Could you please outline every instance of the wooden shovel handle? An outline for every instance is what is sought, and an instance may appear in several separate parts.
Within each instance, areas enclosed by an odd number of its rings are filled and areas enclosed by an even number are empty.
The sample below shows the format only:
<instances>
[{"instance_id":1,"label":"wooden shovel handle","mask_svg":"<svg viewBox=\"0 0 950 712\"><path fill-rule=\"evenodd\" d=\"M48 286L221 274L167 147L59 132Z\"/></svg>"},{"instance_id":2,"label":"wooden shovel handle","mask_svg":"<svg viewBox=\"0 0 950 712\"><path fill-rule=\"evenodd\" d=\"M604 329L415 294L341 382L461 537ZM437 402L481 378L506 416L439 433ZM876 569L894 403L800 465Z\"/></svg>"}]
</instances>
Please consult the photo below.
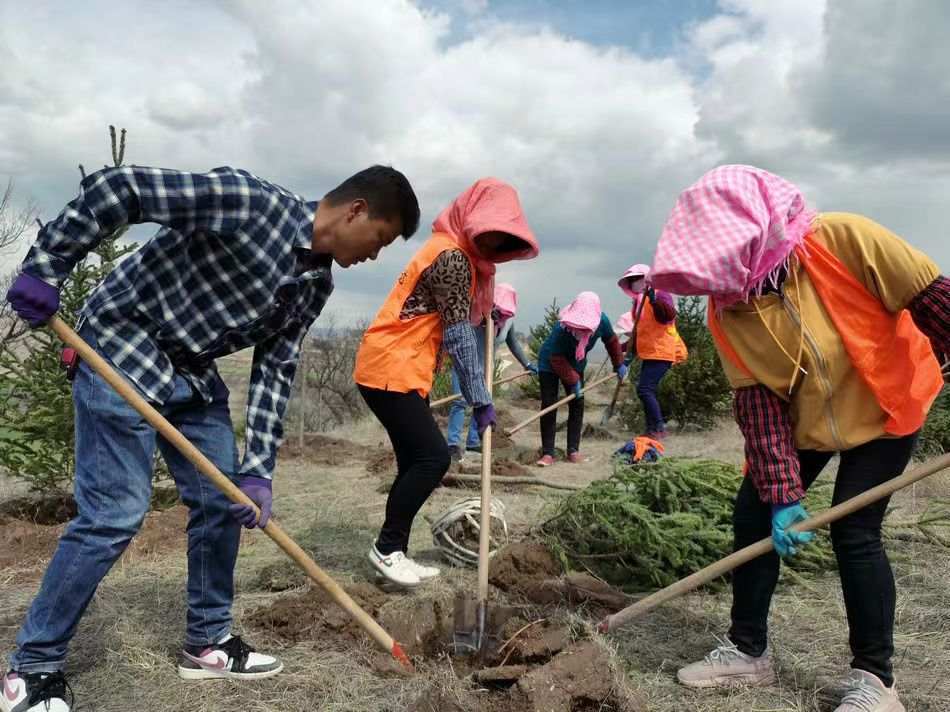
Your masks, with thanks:
<instances>
[{"instance_id":1,"label":"wooden shovel handle","mask_svg":"<svg viewBox=\"0 0 950 712\"><path fill-rule=\"evenodd\" d=\"M629 621L650 611L662 604L677 598L698 587L714 580L740 566L772 550L773 543L770 536L746 547L657 592L642 599L622 610L605 618L598 626L598 630L603 633L613 630ZM792 531L803 532L823 527L950 466L950 454L945 454L912 470L825 510L791 527Z\"/></svg>"},{"instance_id":2,"label":"wooden shovel handle","mask_svg":"<svg viewBox=\"0 0 950 712\"><path fill-rule=\"evenodd\" d=\"M492 428L488 427L481 436L482 455L481 482L481 500L478 567L478 597L480 612L484 614L488 599L491 510L491 498ZM490 313L485 320L485 357L484 361L485 383L487 391L492 397L494 361L494 326ZM485 630L481 626L480 631Z\"/></svg>"},{"instance_id":3,"label":"wooden shovel handle","mask_svg":"<svg viewBox=\"0 0 950 712\"><path fill-rule=\"evenodd\" d=\"M627 346L625 350L625 359L629 356L636 341L637 329L643 311L644 305L647 299L647 295L643 293L640 300L632 328L630 338L628 339ZM619 397L623 384L622 380L617 382L611 401L605 412L605 419L609 419L612 415Z\"/></svg>"},{"instance_id":4,"label":"wooden shovel handle","mask_svg":"<svg viewBox=\"0 0 950 712\"><path fill-rule=\"evenodd\" d=\"M64 343L76 350L80 357L141 415L150 425L180 452L232 502L251 506L259 515L259 510L251 500L203 454L152 406L92 348L70 327L57 316L53 316L49 322L50 327ZM413 667L400 645L327 574L323 571L303 549L271 518L262 530L298 565L385 650L411 671Z\"/></svg>"},{"instance_id":5,"label":"wooden shovel handle","mask_svg":"<svg viewBox=\"0 0 950 712\"><path fill-rule=\"evenodd\" d=\"M454 401L462 397L461 394L454 394L437 400L430 403L430 408L434 408ZM521 372L498 380L494 385L500 385L515 380L533 372L526 370Z\"/></svg>"},{"instance_id":6,"label":"wooden shovel handle","mask_svg":"<svg viewBox=\"0 0 950 712\"><path fill-rule=\"evenodd\" d=\"M541 410L520 423L503 431L509 436L525 427L547 413L552 411L576 398L574 394L568 396ZM611 379L617 378L614 374L608 374L602 378L591 383L581 390L581 395Z\"/></svg>"}]
</instances>

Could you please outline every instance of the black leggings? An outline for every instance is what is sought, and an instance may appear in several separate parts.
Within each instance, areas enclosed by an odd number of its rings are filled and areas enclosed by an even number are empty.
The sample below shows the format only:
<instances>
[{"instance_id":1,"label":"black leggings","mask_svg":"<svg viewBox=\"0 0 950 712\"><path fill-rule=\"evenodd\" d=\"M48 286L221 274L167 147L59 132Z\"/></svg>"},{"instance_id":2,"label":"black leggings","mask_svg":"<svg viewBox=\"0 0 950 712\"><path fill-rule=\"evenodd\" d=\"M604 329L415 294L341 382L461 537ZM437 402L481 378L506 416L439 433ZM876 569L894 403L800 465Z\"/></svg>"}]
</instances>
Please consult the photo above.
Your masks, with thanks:
<instances>
[{"instance_id":1,"label":"black leggings","mask_svg":"<svg viewBox=\"0 0 950 712\"><path fill-rule=\"evenodd\" d=\"M577 452L579 448L583 424L584 406L584 397L568 402L567 441L567 454ZM555 452L555 443L557 412L556 410L546 414L540 418L540 425L542 444L542 454L554 456ZM554 372L541 371L539 374L541 401L542 408L549 406L558 400L560 380ZM572 391L565 388L566 395L570 395Z\"/></svg>"},{"instance_id":2,"label":"black leggings","mask_svg":"<svg viewBox=\"0 0 950 712\"><path fill-rule=\"evenodd\" d=\"M875 674L888 686L892 685L893 632L896 596L894 578L881 538L881 525L889 502L887 497L831 524L830 533L837 561L849 626L849 641L854 658L850 666ZM767 620L770 603L779 575L779 556L773 551L737 568L733 575L732 625L729 635L741 652L758 657L767 648ZM833 505L842 502L901 474L909 461L917 437L917 433L901 438L875 440L842 453L833 495ZM739 549L771 535L771 507L760 500L750 478L745 478L737 496L734 515L735 549ZM834 453L800 450L799 455L803 485L808 489Z\"/></svg>"},{"instance_id":3,"label":"black leggings","mask_svg":"<svg viewBox=\"0 0 950 712\"><path fill-rule=\"evenodd\" d=\"M397 464L397 475L388 495L385 520L376 543L377 549L384 556L397 551L407 552L412 522L421 507L441 481L450 466L450 456L446 442L432 415L428 402L415 392L405 393L381 390L359 386L360 393L371 410L387 431L393 447Z\"/></svg>"}]
</instances>

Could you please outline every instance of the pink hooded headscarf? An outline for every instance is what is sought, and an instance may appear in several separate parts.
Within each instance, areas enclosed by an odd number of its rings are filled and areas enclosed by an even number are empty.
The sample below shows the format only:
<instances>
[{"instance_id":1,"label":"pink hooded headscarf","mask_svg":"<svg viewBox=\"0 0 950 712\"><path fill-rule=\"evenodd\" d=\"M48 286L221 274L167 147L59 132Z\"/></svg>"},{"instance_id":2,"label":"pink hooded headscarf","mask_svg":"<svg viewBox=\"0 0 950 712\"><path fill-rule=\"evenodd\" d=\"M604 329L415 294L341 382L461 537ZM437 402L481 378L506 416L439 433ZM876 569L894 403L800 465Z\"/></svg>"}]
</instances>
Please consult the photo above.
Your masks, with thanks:
<instances>
[{"instance_id":1,"label":"pink hooded headscarf","mask_svg":"<svg viewBox=\"0 0 950 712\"><path fill-rule=\"evenodd\" d=\"M575 356L576 360L581 361L586 357L586 347L591 337L600 324L602 314L599 296L595 292L586 291L578 294L572 302L559 311L559 322L567 328L578 341Z\"/></svg>"},{"instance_id":2,"label":"pink hooded headscarf","mask_svg":"<svg viewBox=\"0 0 950 712\"><path fill-rule=\"evenodd\" d=\"M517 293L514 287L507 283L497 283L494 289L494 308L498 315L497 323L495 325L496 331L499 332L503 329L508 320L515 316L517 309Z\"/></svg>"},{"instance_id":3,"label":"pink hooded headscarf","mask_svg":"<svg viewBox=\"0 0 950 712\"><path fill-rule=\"evenodd\" d=\"M448 234L472 257L477 274L477 287L472 304L470 316L472 323L478 325L491 312L493 304L495 264L507 261L532 259L540 253L538 243L524 216L516 190L510 185L494 178L484 178L477 181L441 212L433 223L433 231ZM495 231L507 233L521 240L525 244L523 249L492 256L484 256L478 247L476 236Z\"/></svg>"},{"instance_id":4,"label":"pink hooded headscarf","mask_svg":"<svg viewBox=\"0 0 950 712\"><path fill-rule=\"evenodd\" d=\"M714 297L718 306L726 307L759 294L766 284L774 283L790 255L810 230L816 213L807 207L800 191L795 185L765 170L746 165L724 165L711 170L680 195L663 229L657 248L650 276L651 285L656 288L683 295L708 295Z\"/></svg>"},{"instance_id":5,"label":"pink hooded headscarf","mask_svg":"<svg viewBox=\"0 0 950 712\"><path fill-rule=\"evenodd\" d=\"M634 277L642 276L645 282L649 280L650 266L641 263L637 263L628 268L621 278L617 282L622 291L636 301L640 293L635 291L630 288L630 283Z\"/></svg>"}]
</instances>

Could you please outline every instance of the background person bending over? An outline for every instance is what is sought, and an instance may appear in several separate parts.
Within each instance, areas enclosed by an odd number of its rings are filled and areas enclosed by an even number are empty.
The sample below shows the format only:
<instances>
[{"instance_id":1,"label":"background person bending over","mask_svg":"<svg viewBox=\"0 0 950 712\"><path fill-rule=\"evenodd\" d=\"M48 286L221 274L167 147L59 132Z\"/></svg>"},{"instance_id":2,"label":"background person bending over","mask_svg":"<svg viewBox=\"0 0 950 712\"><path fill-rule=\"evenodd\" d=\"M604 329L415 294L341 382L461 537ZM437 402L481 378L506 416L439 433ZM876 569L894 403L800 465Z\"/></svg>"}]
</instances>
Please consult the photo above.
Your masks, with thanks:
<instances>
[{"instance_id":1,"label":"background person bending over","mask_svg":"<svg viewBox=\"0 0 950 712\"><path fill-rule=\"evenodd\" d=\"M511 353L523 369L537 374L537 367L527 359L519 343L512 320L517 310L517 293L514 287L506 283L500 283L495 286L492 318L495 329L494 343L496 352L502 341L507 345ZM481 451L481 442L475 419L471 420L465 445L461 444L466 412L469 406L463 396L450 403L447 430L447 441L452 461L459 461L463 458L465 450ZM484 368L485 323L475 329L479 360ZM462 394L459 376L454 366L452 372L452 394Z\"/></svg>"},{"instance_id":2,"label":"background person bending over","mask_svg":"<svg viewBox=\"0 0 950 712\"><path fill-rule=\"evenodd\" d=\"M558 383L563 385L565 393L578 396L568 403L567 460L573 463L583 462L579 449L583 424L584 400L581 393L587 362L587 355L599 339L603 341L619 381L624 381L628 368L623 362L623 355L618 338L614 332L609 319L601 310L599 296L593 292L581 292L574 300L559 312L559 321L541 346L538 362L542 409L558 401ZM542 455L536 464L545 467L554 464L556 425L556 410L540 417Z\"/></svg>"}]
</instances>

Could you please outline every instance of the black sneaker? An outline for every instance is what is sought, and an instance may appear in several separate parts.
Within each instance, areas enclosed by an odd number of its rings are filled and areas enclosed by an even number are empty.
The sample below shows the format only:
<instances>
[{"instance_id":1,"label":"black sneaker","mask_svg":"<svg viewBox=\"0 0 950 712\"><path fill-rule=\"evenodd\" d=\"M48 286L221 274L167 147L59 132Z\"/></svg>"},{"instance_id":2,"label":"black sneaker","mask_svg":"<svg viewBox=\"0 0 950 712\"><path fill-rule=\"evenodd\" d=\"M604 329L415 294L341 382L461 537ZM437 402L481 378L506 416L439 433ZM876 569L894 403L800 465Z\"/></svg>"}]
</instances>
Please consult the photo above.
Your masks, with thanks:
<instances>
[{"instance_id":1,"label":"black sneaker","mask_svg":"<svg viewBox=\"0 0 950 712\"><path fill-rule=\"evenodd\" d=\"M73 704L73 694L62 672L42 673L20 673L10 670L3 678L3 689L0 695L0 711L5 712L69 712Z\"/></svg>"},{"instance_id":2,"label":"black sneaker","mask_svg":"<svg viewBox=\"0 0 950 712\"><path fill-rule=\"evenodd\" d=\"M463 452L461 448L457 446L449 446L450 462L452 464L457 464L463 461Z\"/></svg>"},{"instance_id":3,"label":"black sneaker","mask_svg":"<svg viewBox=\"0 0 950 712\"><path fill-rule=\"evenodd\" d=\"M212 646L185 646L178 669L179 676L186 680L221 679L261 679L277 675L283 668L282 663L274 657L258 653L238 636L229 636L222 641Z\"/></svg>"},{"instance_id":4,"label":"black sneaker","mask_svg":"<svg viewBox=\"0 0 950 712\"><path fill-rule=\"evenodd\" d=\"M466 449L468 452L472 452L481 453L482 451L482 447L479 443L479 445L467 446Z\"/></svg>"}]
</instances>

